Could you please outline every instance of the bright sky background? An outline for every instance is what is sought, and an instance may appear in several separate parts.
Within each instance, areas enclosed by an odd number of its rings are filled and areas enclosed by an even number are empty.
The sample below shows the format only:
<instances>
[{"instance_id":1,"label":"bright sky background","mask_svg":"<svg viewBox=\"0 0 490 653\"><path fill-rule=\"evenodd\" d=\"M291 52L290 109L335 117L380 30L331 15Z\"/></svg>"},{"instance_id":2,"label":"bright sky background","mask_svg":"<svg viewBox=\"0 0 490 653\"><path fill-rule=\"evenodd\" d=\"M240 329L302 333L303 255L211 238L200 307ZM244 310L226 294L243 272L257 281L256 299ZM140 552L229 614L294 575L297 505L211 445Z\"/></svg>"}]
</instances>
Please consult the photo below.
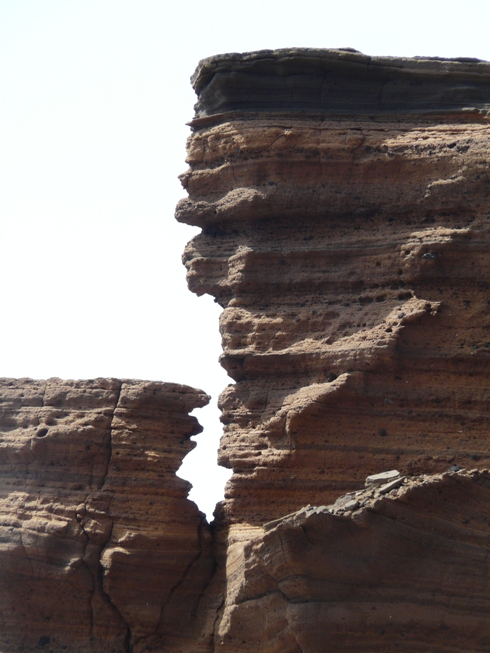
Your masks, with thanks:
<instances>
[{"instance_id":1,"label":"bright sky background","mask_svg":"<svg viewBox=\"0 0 490 653\"><path fill-rule=\"evenodd\" d=\"M252 0L233 2L220 0L169 2L157 0L0 0L0 271L1 277L0 376L82 378L105 376L173 381L200 387L213 396L211 407L196 412L205 430L180 472L195 485L190 497L210 516L229 473L214 466L220 431L216 398L229 381L217 361L221 349L218 328L219 307L209 297L197 298L187 290L180 258L185 244L197 230L176 223L173 218L174 205L185 194L176 176L185 170L185 144L195 99L188 79L201 58L220 53L284 47L352 47L372 55L470 56L490 60L490 0L387 0Z\"/></svg>"}]
</instances>

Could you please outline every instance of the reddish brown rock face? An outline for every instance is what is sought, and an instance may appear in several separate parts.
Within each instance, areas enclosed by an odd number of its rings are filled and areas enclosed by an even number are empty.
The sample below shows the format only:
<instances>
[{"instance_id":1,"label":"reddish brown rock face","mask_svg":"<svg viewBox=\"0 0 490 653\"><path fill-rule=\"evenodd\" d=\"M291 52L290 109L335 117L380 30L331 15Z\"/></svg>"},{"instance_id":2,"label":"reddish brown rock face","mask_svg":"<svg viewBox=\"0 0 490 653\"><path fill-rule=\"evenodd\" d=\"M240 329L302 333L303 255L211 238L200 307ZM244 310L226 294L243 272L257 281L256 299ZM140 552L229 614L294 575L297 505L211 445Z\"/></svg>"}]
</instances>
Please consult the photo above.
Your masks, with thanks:
<instances>
[{"instance_id":1,"label":"reddish brown rock face","mask_svg":"<svg viewBox=\"0 0 490 653\"><path fill-rule=\"evenodd\" d=\"M209 401L205 393L177 384L101 379L93 381L40 381L3 379L0 384L1 393L0 442L1 451L0 502L0 639L2 651L30 650L125 653L130 650L177 650L192 634L196 604L212 573L211 539L203 516L187 498L190 485L175 475L184 455L193 447L189 437L201 431L196 419L187 413Z\"/></svg>"},{"instance_id":2,"label":"reddish brown rock face","mask_svg":"<svg viewBox=\"0 0 490 653\"><path fill-rule=\"evenodd\" d=\"M486 473L413 477L453 469L489 467L490 185L490 65L485 62L370 58L352 51L293 50L220 56L201 62L192 80L198 96L188 149L189 170L181 177L189 196L177 206L177 220L203 228L183 254L191 291L211 294L222 307L223 365L235 382L220 395L224 432L219 455L221 464L234 469L217 524L219 563L214 583L216 620L208 631L215 651L277 653L459 651L490 650L487 591L488 481ZM382 491L361 492L366 476L396 468L411 479Z\"/></svg>"},{"instance_id":3,"label":"reddish brown rock face","mask_svg":"<svg viewBox=\"0 0 490 653\"><path fill-rule=\"evenodd\" d=\"M245 545L243 565L228 580L228 599L217 636L219 644L215 649L229 653L240 651L259 651L263 653L300 653L398 651L451 652L490 651L490 623L488 617L488 560L490 480L488 473L470 472L404 479L403 484L384 495L379 489L368 489L333 506L308 507L266 526L265 533Z\"/></svg>"},{"instance_id":4,"label":"reddish brown rock face","mask_svg":"<svg viewBox=\"0 0 490 653\"><path fill-rule=\"evenodd\" d=\"M229 521L260 525L309 503L330 503L339 494L361 487L366 475L395 467L406 473L431 473L445 470L451 464L483 468L489 466L490 254L489 149L490 65L476 62L370 59L357 53L322 51L280 52L225 56L203 62L193 78L199 99L188 148L189 171L181 177L190 197L177 208L177 219L203 228L184 253L190 287L195 293L211 293L222 306L223 365L236 382L220 396L225 432L220 451L220 462L234 470L224 507Z\"/></svg>"},{"instance_id":5,"label":"reddish brown rock face","mask_svg":"<svg viewBox=\"0 0 490 653\"><path fill-rule=\"evenodd\" d=\"M181 178L190 195L178 205L177 219L203 228L184 253L191 290L212 294L222 306L223 364L234 381L220 397L225 429L219 460L234 471L211 531L187 494L190 485L175 474L199 427L189 412L209 400L203 392L174 384L119 380L61 381L2 380L0 386L0 646L5 653L34 650L75 653L311 653L490 652L488 564L490 476L489 467L490 247L489 154L490 64L475 61L373 59L352 51L290 50L220 56L201 62L192 81L199 96L188 149L190 169Z\"/></svg>"}]
</instances>

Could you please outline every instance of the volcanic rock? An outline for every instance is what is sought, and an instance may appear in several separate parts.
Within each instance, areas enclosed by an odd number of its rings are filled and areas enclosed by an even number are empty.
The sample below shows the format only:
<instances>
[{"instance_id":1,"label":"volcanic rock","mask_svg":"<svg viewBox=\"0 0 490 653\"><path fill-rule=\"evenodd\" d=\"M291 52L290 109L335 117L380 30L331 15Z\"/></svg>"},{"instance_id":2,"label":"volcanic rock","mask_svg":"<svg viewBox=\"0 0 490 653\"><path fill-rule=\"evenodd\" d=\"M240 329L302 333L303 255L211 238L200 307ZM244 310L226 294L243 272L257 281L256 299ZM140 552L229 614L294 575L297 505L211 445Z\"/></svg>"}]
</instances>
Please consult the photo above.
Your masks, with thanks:
<instances>
[{"instance_id":1,"label":"volcanic rock","mask_svg":"<svg viewBox=\"0 0 490 653\"><path fill-rule=\"evenodd\" d=\"M204 392L176 384L110 379L83 381L1 379L0 390L0 648L3 652L40 650L96 653L151 650L176 651L193 633L193 615L197 601L210 578L213 564L209 531L203 515L187 497L191 485L175 475L184 455L194 447L189 437L201 431L198 421L187 413L209 402Z\"/></svg>"},{"instance_id":2,"label":"volcanic rock","mask_svg":"<svg viewBox=\"0 0 490 653\"><path fill-rule=\"evenodd\" d=\"M209 401L204 392L176 384L110 379L67 381L0 380L0 648L3 653L38 650L54 653L297 653L490 652L488 581L490 474L489 432L490 284L490 64L474 60L372 58L352 50L293 50L222 55L201 62L192 80L198 96L188 149L189 170L180 177L189 195L177 208L177 219L202 228L183 254L191 291L211 294L222 307L223 365L235 382L220 395L224 433L218 457L234 471L211 528L187 496L190 485L175 474L200 427L189 412Z\"/></svg>"},{"instance_id":3,"label":"volcanic rock","mask_svg":"<svg viewBox=\"0 0 490 653\"><path fill-rule=\"evenodd\" d=\"M218 569L200 607L208 612L203 638L215 650L301 653L353 651L490 651L486 578L488 474L478 471L466 476L463 468L488 468L490 324L490 64L476 60L371 58L353 50L294 50L222 55L201 61L192 80L198 99L188 144L188 170L180 178L189 196L177 206L177 220L202 228L183 253L191 291L211 294L223 308L220 322L223 350L221 362L234 382L220 396L224 432L218 456L221 464L234 470L214 526ZM381 486L365 486L365 478L397 469ZM457 478L440 475L449 468L462 471Z\"/></svg>"},{"instance_id":4,"label":"volcanic rock","mask_svg":"<svg viewBox=\"0 0 490 653\"><path fill-rule=\"evenodd\" d=\"M228 653L239 651L259 651L263 653L323 653L327 651L361 653L401 651L445 652L490 650L487 586L489 577L488 564L490 473L474 471L405 479L401 488L382 496L375 489L358 492L355 512L348 512L346 507L308 506L293 514L266 525L262 535L251 540L244 548L244 564L229 580L229 603L225 605L216 649Z\"/></svg>"},{"instance_id":5,"label":"volcanic rock","mask_svg":"<svg viewBox=\"0 0 490 653\"><path fill-rule=\"evenodd\" d=\"M211 294L223 308L220 324L223 346L222 364L235 382L220 395L225 430L220 449L220 463L233 469L224 510L230 522L259 526L310 503L328 504L340 495L363 487L366 476L396 468L402 475L441 472L452 463L467 468L488 466L490 326L490 191L489 158L490 64L474 60L370 58L357 52L301 49L226 55L202 61L192 80L199 98L188 144L189 169L181 178L189 196L177 206L177 220L203 228L187 247L184 257L191 291Z\"/></svg>"}]
</instances>

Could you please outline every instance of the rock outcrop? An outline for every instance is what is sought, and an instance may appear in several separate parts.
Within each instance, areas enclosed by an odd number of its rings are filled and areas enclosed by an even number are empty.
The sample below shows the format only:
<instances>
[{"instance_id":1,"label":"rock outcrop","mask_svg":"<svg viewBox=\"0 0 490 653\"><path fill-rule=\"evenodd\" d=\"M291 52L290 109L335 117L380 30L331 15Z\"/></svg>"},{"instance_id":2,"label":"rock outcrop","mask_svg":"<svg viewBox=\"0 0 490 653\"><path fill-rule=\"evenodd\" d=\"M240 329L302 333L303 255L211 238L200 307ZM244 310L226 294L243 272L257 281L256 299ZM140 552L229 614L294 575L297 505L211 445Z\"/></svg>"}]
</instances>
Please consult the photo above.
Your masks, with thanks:
<instances>
[{"instance_id":1,"label":"rock outcrop","mask_svg":"<svg viewBox=\"0 0 490 653\"><path fill-rule=\"evenodd\" d=\"M436 476L451 467L483 469L489 466L490 254L490 64L474 60L372 58L351 50L285 50L219 56L200 62L192 81L198 96L188 147L189 170L180 177L189 197L178 204L176 219L202 228L183 254L191 291L211 294L221 306L222 364L235 382L220 395L224 432L219 455L221 464L234 469L223 504L217 512L218 572L207 596L218 592L209 610L220 610L206 634L217 650L263 652L490 650L488 636L485 541L489 527L482 522L475 531L464 521L467 502L476 501L476 512L485 515L487 477L478 473L464 480ZM362 490L366 476L397 468L404 476L437 475L412 491L404 488L400 500L383 499L351 518L334 516L330 510L303 510L305 505L328 506L344 494ZM408 527L403 524L406 500L414 509ZM444 532L439 539L427 532L440 526ZM435 560L434 545L447 553Z\"/></svg>"},{"instance_id":2,"label":"rock outcrop","mask_svg":"<svg viewBox=\"0 0 490 653\"><path fill-rule=\"evenodd\" d=\"M191 291L212 294L222 307L223 365L235 382L221 394L224 430L219 457L234 472L211 528L187 496L190 485L175 474L200 427L189 412L209 401L204 392L176 384L109 379L86 381L0 380L0 648L2 653L41 650L51 653L297 653L490 652L489 584L490 500L489 396L490 324L490 64L473 60L371 58L351 50L284 50L219 56L201 62L192 81L199 97L188 146L190 168L181 179L190 196L177 206L177 219L202 228L184 252Z\"/></svg>"},{"instance_id":3,"label":"rock outcrop","mask_svg":"<svg viewBox=\"0 0 490 653\"><path fill-rule=\"evenodd\" d=\"M198 637L193 628L196 605L212 574L211 536L203 515L186 497L191 485L175 475L184 455L192 449L190 437L202 430L190 411L207 403L209 398L201 391L177 384L107 379L88 381L42 381L2 379L0 385L0 647L3 652L41 650L51 651L128 653L145 650L180 651L191 636Z\"/></svg>"},{"instance_id":4,"label":"rock outcrop","mask_svg":"<svg viewBox=\"0 0 490 653\"><path fill-rule=\"evenodd\" d=\"M259 651L263 653L303 653L347 652L352 653L434 651L441 653L490 650L490 629L488 589L490 570L488 562L490 482L490 473L476 471L400 479L398 487L371 488L340 498L333 506L310 506L265 526L264 533L247 544L244 551L244 563L228 581L227 598L216 649L228 653L240 651Z\"/></svg>"},{"instance_id":5,"label":"rock outcrop","mask_svg":"<svg viewBox=\"0 0 490 653\"><path fill-rule=\"evenodd\" d=\"M236 382L220 396L225 432L220 451L221 464L233 468L225 509L228 520L259 525L301 508L306 503L330 503L340 494L360 488L368 474L396 467L404 473L435 473L453 465L488 467L490 324L490 189L489 158L490 64L471 60L376 59L350 51L288 50L216 57L201 63L192 81L199 97L188 146L189 169L181 179L190 196L177 207L177 219L203 228L184 253L189 285L196 294L211 293L224 308L221 320L223 348L222 364Z\"/></svg>"}]
</instances>

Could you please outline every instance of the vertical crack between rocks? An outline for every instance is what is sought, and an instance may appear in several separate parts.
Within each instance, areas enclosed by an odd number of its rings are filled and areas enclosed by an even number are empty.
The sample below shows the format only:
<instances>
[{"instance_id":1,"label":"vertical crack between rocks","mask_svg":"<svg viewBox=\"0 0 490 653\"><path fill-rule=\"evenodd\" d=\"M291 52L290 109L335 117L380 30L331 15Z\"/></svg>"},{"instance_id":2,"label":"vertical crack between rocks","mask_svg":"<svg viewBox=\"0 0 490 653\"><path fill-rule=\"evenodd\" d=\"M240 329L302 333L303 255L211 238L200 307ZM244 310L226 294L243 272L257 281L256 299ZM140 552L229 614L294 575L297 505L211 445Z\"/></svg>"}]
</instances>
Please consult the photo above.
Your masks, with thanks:
<instances>
[{"instance_id":1,"label":"vertical crack between rocks","mask_svg":"<svg viewBox=\"0 0 490 653\"><path fill-rule=\"evenodd\" d=\"M216 611L216 615L214 620L212 632L212 650L216 652L216 632L217 626L223 616L226 598L226 588L223 593L223 597L221 602Z\"/></svg>"},{"instance_id":2,"label":"vertical crack between rocks","mask_svg":"<svg viewBox=\"0 0 490 653\"><path fill-rule=\"evenodd\" d=\"M171 589L166 600L162 603L158 625L157 629L159 632L163 624L165 610L172 598L174 593L179 589L185 581L194 565L198 562L202 554L202 547L201 549L192 560L188 565L184 571L180 579Z\"/></svg>"},{"instance_id":3,"label":"vertical crack between rocks","mask_svg":"<svg viewBox=\"0 0 490 653\"><path fill-rule=\"evenodd\" d=\"M103 554L111 540L114 523L110 515L110 510L112 502L112 495L107 510L107 515L111 521L111 527L106 542L101 545L99 553L97 572L97 576L101 593L104 595L119 617L122 623L127 629L125 641L125 649L124 653L131 653L132 649L131 640L131 629L118 607L113 601L110 595L104 587L104 568L101 561ZM107 481L112 461L113 449L113 435L115 415L118 407L124 383L121 380L117 393L109 427L109 439L108 443L109 451L104 478L101 484L100 490L104 492L104 487Z\"/></svg>"},{"instance_id":4,"label":"vertical crack between rocks","mask_svg":"<svg viewBox=\"0 0 490 653\"><path fill-rule=\"evenodd\" d=\"M85 559L87 554L87 549L90 542L90 538L83 528L83 526L81 526L82 529L86 538L83 554L81 561L82 565L87 571L90 576L92 583L90 601L90 637L93 638L94 634L94 599L96 591L97 572L94 574L90 567L87 563ZM100 555L99 557L99 565L100 563Z\"/></svg>"},{"instance_id":5,"label":"vertical crack between rocks","mask_svg":"<svg viewBox=\"0 0 490 653\"><path fill-rule=\"evenodd\" d=\"M113 452L113 432L114 426L115 414L119 405L123 384L122 380L119 385L119 386L115 400L114 408L112 414L110 423L108 428L109 432L109 439L108 443L109 451L106 468L103 480L99 489L103 489L108 477L109 471L111 465Z\"/></svg>"},{"instance_id":6,"label":"vertical crack between rocks","mask_svg":"<svg viewBox=\"0 0 490 653\"><path fill-rule=\"evenodd\" d=\"M208 522L203 520L204 523L200 523L197 528L198 541L199 545L199 550L185 569L180 579L171 589L166 600L162 602L159 619L154 633L160 635L163 633L165 612L166 608L170 603L174 594L185 582L193 568L198 562L204 553L203 536L202 531L203 525ZM208 587L214 575L214 571L208 582L203 589L196 602L195 611Z\"/></svg>"}]
</instances>

